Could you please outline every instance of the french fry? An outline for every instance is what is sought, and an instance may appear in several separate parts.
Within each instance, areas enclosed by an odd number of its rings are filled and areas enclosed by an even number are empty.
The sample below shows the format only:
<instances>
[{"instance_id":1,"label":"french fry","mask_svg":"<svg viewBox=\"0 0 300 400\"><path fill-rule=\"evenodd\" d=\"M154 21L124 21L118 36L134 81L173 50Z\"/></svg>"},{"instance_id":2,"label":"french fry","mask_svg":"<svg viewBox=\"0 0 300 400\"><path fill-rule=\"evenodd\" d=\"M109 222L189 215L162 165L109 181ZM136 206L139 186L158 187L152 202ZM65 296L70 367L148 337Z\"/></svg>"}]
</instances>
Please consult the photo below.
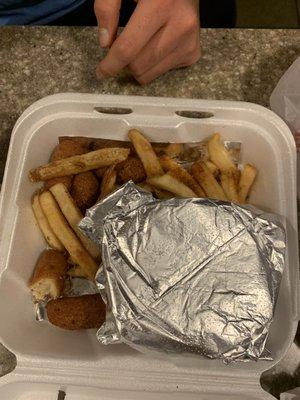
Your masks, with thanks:
<instances>
[{"instance_id":1,"label":"french fry","mask_svg":"<svg viewBox=\"0 0 300 400\"><path fill-rule=\"evenodd\" d=\"M227 197L230 201L235 203L239 203L238 187L236 184L235 174L235 170L231 171L221 173L221 185Z\"/></svg>"},{"instance_id":2,"label":"french fry","mask_svg":"<svg viewBox=\"0 0 300 400\"><path fill-rule=\"evenodd\" d=\"M169 143L164 149L164 153L168 156L172 158L178 157L182 152L183 150L183 144L181 143Z\"/></svg>"},{"instance_id":3,"label":"french fry","mask_svg":"<svg viewBox=\"0 0 300 400\"><path fill-rule=\"evenodd\" d=\"M148 179L147 182L148 183L152 186L159 188L172 193L180 197L185 197L189 198L193 197L197 197L195 193L187 186L178 180L168 173L161 176L156 176Z\"/></svg>"},{"instance_id":4,"label":"french fry","mask_svg":"<svg viewBox=\"0 0 300 400\"><path fill-rule=\"evenodd\" d=\"M74 265L74 266L70 268L67 272L67 275L73 277L85 278L86 276L85 270L81 267L78 265Z\"/></svg>"},{"instance_id":5,"label":"french fry","mask_svg":"<svg viewBox=\"0 0 300 400\"><path fill-rule=\"evenodd\" d=\"M169 198L174 198L174 194L173 194L170 192L160 189L156 187L154 187L154 192L158 199L162 200L171 199Z\"/></svg>"},{"instance_id":6,"label":"french fry","mask_svg":"<svg viewBox=\"0 0 300 400\"><path fill-rule=\"evenodd\" d=\"M238 191L240 189L238 189L239 187L239 183L241 175L241 171L238 169L236 169L234 173L234 176L235 184L237 188Z\"/></svg>"},{"instance_id":7,"label":"french fry","mask_svg":"<svg viewBox=\"0 0 300 400\"><path fill-rule=\"evenodd\" d=\"M224 146L222 142L221 143L220 135L216 133L211 138L208 142L208 147L209 157L212 162L222 171L220 172L225 172L229 170L235 169L236 167L232 159L230 154Z\"/></svg>"},{"instance_id":8,"label":"french fry","mask_svg":"<svg viewBox=\"0 0 300 400\"><path fill-rule=\"evenodd\" d=\"M75 261L69 256L68 260L67 260L69 267L67 274L68 276L75 277L86 278L86 275L84 270L81 266L77 265Z\"/></svg>"},{"instance_id":9,"label":"french fry","mask_svg":"<svg viewBox=\"0 0 300 400\"><path fill-rule=\"evenodd\" d=\"M212 173L203 161L199 161L194 163L191 169L191 173L196 180L202 187L205 191L208 197L215 199L224 200L224 201L228 200L222 188L217 181Z\"/></svg>"},{"instance_id":10,"label":"french fry","mask_svg":"<svg viewBox=\"0 0 300 400\"><path fill-rule=\"evenodd\" d=\"M89 253L95 260L99 260L100 256L100 251L96 245L90 240L79 230L78 226L79 222L83 219L83 216L64 184L58 183L50 188L51 192L58 204L63 214L70 225L75 232L85 248Z\"/></svg>"},{"instance_id":11,"label":"french fry","mask_svg":"<svg viewBox=\"0 0 300 400\"><path fill-rule=\"evenodd\" d=\"M61 242L57 237L49 224L49 223L41 207L39 199L39 194L35 194L32 200L32 209L37 222L40 229L45 239L50 247L54 249L59 251L63 251L64 247Z\"/></svg>"},{"instance_id":12,"label":"french fry","mask_svg":"<svg viewBox=\"0 0 300 400\"><path fill-rule=\"evenodd\" d=\"M111 166L106 170L102 179L101 186L101 192L98 201L103 199L109 195L113 190L114 192L117 175L117 173L114 166Z\"/></svg>"},{"instance_id":13,"label":"french fry","mask_svg":"<svg viewBox=\"0 0 300 400\"><path fill-rule=\"evenodd\" d=\"M164 156L160 157L160 162L165 172L167 172L179 181L186 185L187 186L199 197L206 197L206 196L203 190L194 178L181 166L178 163L167 156Z\"/></svg>"},{"instance_id":14,"label":"french fry","mask_svg":"<svg viewBox=\"0 0 300 400\"><path fill-rule=\"evenodd\" d=\"M130 150L123 148L111 148L107 149L102 149L79 155L52 162L34 169L29 172L29 179L33 182L42 181L62 176L66 176L76 174L105 166L109 166L123 161L128 157Z\"/></svg>"},{"instance_id":15,"label":"french fry","mask_svg":"<svg viewBox=\"0 0 300 400\"><path fill-rule=\"evenodd\" d=\"M216 176L218 173L218 167L211 161L209 160L205 162L206 166L207 166L214 176Z\"/></svg>"},{"instance_id":16,"label":"french fry","mask_svg":"<svg viewBox=\"0 0 300 400\"><path fill-rule=\"evenodd\" d=\"M150 185L148 183L144 182L138 184L139 187L148 192L155 194L158 198L162 200L167 199L173 198L175 196L170 192L166 191Z\"/></svg>"},{"instance_id":17,"label":"french fry","mask_svg":"<svg viewBox=\"0 0 300 400\"><path fill-rule=\"evenodd\" d=\"M98 265L85 249L80 241L68 224L52 194L48 190L40 195L40 204L44 213L48 220L50 226L58 238L62 243L72 258L84 271L87 278L93 280L98 267Z\"/></svg>"},{"instance_id":18,"label":"french fry","mask_svg":"<svg viewBox=\"0 0 300 400\"><path fill-rule=\"evenodd\" d=\"M250 192L250 190L255 180L257 173L257 169L253 166L247 163L244 167L243 171L242 171L239 183L239 199L240 203L245 203Z\"/></svg>"},{"instance_id":19,"label":"french fry","mask_svg":"<svg viewBox=\"0 0 300 400\"><path fill-rule=\"evenodd\" d=\"M129 138L132 142L136 151L144 166L146 173L149 178L155 176L164 174L163 170L157 157L149 141L136 129L131 129L128 134Z\"/></svg>"},{"instance_id":20,"label":"french fry","mask_svg":"<svg viewBox=\"0 0 300 400\"><path fill-rule=\"evenodd\" d=\"M144 190L151 193L154 193L154 187L153 187L146 182L140 182L142 183L138 183L137 186L138 186Z\"/></svg>"}]
</instances>

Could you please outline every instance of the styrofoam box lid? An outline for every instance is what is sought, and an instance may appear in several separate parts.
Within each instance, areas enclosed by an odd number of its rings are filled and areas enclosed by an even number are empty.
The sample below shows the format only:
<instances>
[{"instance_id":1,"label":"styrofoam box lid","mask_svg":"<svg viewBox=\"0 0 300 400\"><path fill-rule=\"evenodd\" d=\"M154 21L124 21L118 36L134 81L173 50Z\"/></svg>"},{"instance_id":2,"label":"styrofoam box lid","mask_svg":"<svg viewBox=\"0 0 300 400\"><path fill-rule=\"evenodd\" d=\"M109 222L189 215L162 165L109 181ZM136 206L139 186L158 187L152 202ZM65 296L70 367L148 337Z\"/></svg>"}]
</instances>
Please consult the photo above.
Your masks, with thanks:
<instances>
[{"instance_id":1,"label":"styrofoam box lid","mask_svg":"<svg viewBox=\"0 0 300 400\"><path fill-rule=\"evenodd\" d=\"M41 383L30 384L26 383L14 383L3 386L1 392L1 396L6 400L142 400L155 400L159 399L164 400L180 400L184 399L195 400L254 400L263 398L270 399L275 398L267 395L264 397L259 397L254 393L241 392L237 393L233 393L229 392L221 393L215 390L208 394L203 394L186 392L176 393L166 393L155 391L150 392L140 391L101 390L97 388L89 387L70 386L66 389L62 390L56 385L52 385Z\"/></svg>"},{"instance_id":2,"label":"styrofoam box lid","mask_svg":"<svg viewBox=\"0 0 300 400\"><path fill-rule=\"evenodd\" d=\"M27 109L16 123L12 135L2 189L0 211L0 340L17 355L18 365L15 371L0 380L0 399L56 399L58 389L66 387L67 399L120 399L181 398L198 399L233 399L242 397L252 399L271 398L259 387L259 377L263 371L270 368L282 358L293 341L299 316L298 299L299 284L296 197L296 154L294 140L288 128L280 118L263 107L247 103L219 101L78 94L60 94L40 100ZM271 352L273 360L225 365L219 360L210 360L199 357L182 357L175 359L165 355L159 358L143 355L124 345L102 346L97 342L94 331L67 332L54 327L47 323L39 323L35 321L30 293L26 286L37 258L45 244L35 223L30 204L32 195L39 185L29 183L27 176L30 169L46 162L60 135L85 136L126 140L128 131L132 126L141 129L151 141L184 142L199 141L218 131L225 140L242 142L242 162L252 162L259 169L259 175L251 196L251 203L265 210L277 213L285 217L287 234L287 259L274 318L266 346ZM200 118L188 118L178 115L177 111L198 111Z\"/></svg>"}]
</instances>

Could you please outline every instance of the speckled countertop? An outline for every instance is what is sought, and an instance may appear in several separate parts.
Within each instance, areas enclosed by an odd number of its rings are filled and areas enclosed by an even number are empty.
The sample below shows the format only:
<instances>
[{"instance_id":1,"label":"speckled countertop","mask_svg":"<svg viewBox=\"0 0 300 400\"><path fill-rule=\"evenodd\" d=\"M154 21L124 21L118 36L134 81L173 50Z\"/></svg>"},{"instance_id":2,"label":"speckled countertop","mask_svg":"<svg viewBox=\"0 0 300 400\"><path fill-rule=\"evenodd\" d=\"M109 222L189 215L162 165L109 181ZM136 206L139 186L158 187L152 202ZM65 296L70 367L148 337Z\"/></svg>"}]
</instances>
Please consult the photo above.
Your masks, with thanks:
<instances>
[{"instance_id":1,"label":"speckled countertop","mask_svg":"<svg viewBox=\"0 0 300 400\"><path fill-rule=\"evenodd\" d=\"M268 105L269 96L279 78L300 53L300 30L216 30L202 29L203 58L191 68L174 71L143 87L139 86L128 76L124 75L110 81L98 82L95 78L95 66L102 55L97 42L96 28L48 27L1 27L0 32L0 148L3 149L0 154L0 182L3 173L7 148L11 131L16 119L31 103L47 95L59 92L80 92L143 95L197 98L244 100Z\"/></svg>"},{"instance_id":2,"label":"speckled countertop","mask_svg":"<svg viewBox=\"0 0 300 400\"><path fill-rule=\"evenodd\" d=\"M11 130L18 116L33 102L47 95L60 92L81 92L179 97L194 98L242 100L268 105L269 97L278 80L289 66L300 54L300 30L218 30L202 29L203 56L197 64L190 68L174 71L143 87L135 83L130 76L124 74L117 78L102 82L96 81L94 72L97 63L103 54L98 46L96 28L66 27L0 27L0 183L3 174ZM14 357L0 346L0 375L10 370L15 364ZM292 367L290 361L285 359L286 370L295 368L299 360L299 355L294 344ZM292 383L288 382L287 387L293 387L300 380L296 376Z\"/></svg>"}]
</instances>

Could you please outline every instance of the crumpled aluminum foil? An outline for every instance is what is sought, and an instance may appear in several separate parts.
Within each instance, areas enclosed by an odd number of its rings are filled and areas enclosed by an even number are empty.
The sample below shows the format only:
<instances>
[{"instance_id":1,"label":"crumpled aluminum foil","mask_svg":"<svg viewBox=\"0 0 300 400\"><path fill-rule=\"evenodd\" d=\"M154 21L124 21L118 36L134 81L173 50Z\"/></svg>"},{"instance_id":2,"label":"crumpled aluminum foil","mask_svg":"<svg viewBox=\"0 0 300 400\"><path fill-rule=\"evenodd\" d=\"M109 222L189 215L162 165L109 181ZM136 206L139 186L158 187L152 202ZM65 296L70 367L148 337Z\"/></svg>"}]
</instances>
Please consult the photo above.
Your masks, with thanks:
<instances>
[{"instance_id":1,"label":"crumpled aluminum foil","mask_svg":"<svg viewBox=\"0 0 300 400\"><path fill-rule=\"evenodd\" d=\"M243 206L207 199L183 199L157 200L130 182L90 209L79 226L83 232L102 247L103 264L97 276L98 286L107 305L107 319L96 335L102 344L125 343L143 352L148 350L172 353L195 353L211 358L220 358L227 362L235 360L256 360L266 357L265 344L272 319L281 279L285 258L285 231L278 216L265 213L250 206Z\"/></svg>"}]
</instances>

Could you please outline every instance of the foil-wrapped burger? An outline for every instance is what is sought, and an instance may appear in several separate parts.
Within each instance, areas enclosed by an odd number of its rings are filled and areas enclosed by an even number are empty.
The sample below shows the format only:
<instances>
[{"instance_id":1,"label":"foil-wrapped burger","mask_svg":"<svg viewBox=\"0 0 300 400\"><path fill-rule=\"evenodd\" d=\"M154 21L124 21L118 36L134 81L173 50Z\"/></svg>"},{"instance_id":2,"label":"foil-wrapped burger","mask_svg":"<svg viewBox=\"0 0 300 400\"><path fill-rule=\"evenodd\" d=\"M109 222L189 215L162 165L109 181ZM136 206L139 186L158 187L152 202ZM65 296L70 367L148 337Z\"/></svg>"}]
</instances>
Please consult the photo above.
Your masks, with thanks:
<instances>
[{"instance_id":1,"label":"foil-wrapped burger","mask_svg":"<svg viewBox=\"0 0 300 400\"><path fill-rule=\"evenodd\" d=\"M106 322L97 333L100 343L108 344L124 342L141 351L153 350L174 353L196 353L211 358L220 358L227 362L235 360L256 360L266 357L265 344L272 319L281 279L285 255L285 231L278 216L265 213L252 207L207 199L185 199L175 198L163 201L156 199L131 183L129 183L89 210L80 224L80 229L102 247L103 264L97 275L98 284L107 306Z\"/></svg>"}]
</instances>

